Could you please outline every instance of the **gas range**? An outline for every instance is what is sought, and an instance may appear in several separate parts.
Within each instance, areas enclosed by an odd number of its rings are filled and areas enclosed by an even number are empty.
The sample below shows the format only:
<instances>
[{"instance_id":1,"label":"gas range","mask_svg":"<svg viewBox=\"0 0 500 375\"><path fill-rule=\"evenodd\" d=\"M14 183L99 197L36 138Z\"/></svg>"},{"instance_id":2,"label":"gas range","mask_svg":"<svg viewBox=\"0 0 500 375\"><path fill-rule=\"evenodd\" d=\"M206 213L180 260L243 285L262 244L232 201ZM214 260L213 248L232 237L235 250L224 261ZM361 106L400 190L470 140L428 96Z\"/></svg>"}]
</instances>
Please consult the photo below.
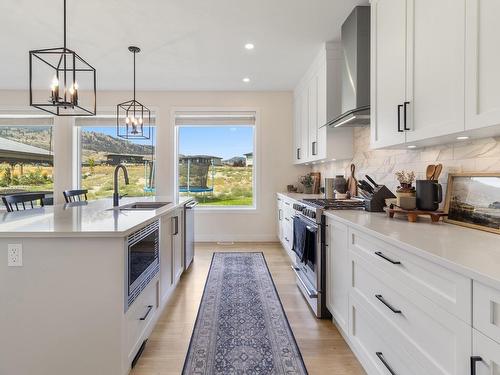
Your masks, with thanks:
<instances>
[{"instance_id":1,"label":"gas range","mask_svg":"<svg viewBox=\"0 0 500 375\"><path fill-rule=\"evenodd\" d=\"M365 201L358 199L302 199L300 203L293 204L293 208L297 211L299 211L302 215L314 220L319 223L324 210L364 210L365 206Z\"/></svg>"}]
</instances>

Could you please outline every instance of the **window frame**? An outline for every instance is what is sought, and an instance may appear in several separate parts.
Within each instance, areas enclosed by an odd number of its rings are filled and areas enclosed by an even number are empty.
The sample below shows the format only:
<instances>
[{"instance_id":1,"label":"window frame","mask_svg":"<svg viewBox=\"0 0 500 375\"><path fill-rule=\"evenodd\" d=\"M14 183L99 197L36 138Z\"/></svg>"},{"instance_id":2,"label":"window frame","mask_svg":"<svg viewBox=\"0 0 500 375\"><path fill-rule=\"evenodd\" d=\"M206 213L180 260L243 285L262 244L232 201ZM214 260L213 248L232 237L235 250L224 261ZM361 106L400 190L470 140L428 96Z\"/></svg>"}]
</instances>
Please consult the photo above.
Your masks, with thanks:
<instances>
[{"instance_id":1,"label":"window frame","mask_svg":"<svg viewBox=\"0 0 500 375\"><path fill-rule=\"evenodd\" d=\"M78 124L76 120L73 124L73 163L72 182L76 189L82 189L82 155L81 132L82 127L107 127L116 129L116 124L104 125L94 124L96 125ZM156 119L155 124L151 125L154 129L153 133L155 138L154 147L154 160L157 161L158 145L158 124ZM111 114L109 111L99 113L92 119L107 118L111 118L116 119L116 113ZM156 116L157 118L157 111L151 109L152 118ZM157 187L155 184L155 196L157 195L156 191ZM102 200L107 198L98 198Z\"/></svg>"},{"instance_id":2,"label":"window frame","mask_svg":"<svg viewBox=\"0 0 500 375\"><path fill-rule=\"evenodd\" d=\"M51 144L52 160L52 191L54 192L56 188L56 154L54 151L55 144L54 140L55 124L55 118L53 115L45 113L40 113L40 111L21 106L0 106L0 119L13 119L13 124L0 124L0 127L50 127L52 134ZM23 123L22 119L39 119L48 120L49 124L27 124ZM18 123L15 122L17 118Z\"/></svg>"},{"instance_id":3,"label":"window frame","mask_svg":"<svg viewBox=\"0 0 500 375\"><path fill-rule=\"evenodd\" d=\"M253 163L252 190L253 202L252 206L213 206L209 205L205 206L199 205L196 208L197 212L206 214L223 213L233 213L256 214L260 213L260 155L259 151L260 143L259 133L260 117L260 110L257 108L222 108L218 107L188 108L183 107L171 109L171 122L173 130L173 147L174 151L173 164L174 177L173 188L173 192L174 202L179 203L180 194L179 193L179 183L178 179L179 171L178 165L179 151L179 129L182 127L236 127L240 126L253 127ZM232 113L253 112L255 116L255 120L253 124L221 124L176 125L176 115L180 112L187 112L194 113L198 112L206 114L208 112L231 114Z\"/></svg>"}]
</instances>

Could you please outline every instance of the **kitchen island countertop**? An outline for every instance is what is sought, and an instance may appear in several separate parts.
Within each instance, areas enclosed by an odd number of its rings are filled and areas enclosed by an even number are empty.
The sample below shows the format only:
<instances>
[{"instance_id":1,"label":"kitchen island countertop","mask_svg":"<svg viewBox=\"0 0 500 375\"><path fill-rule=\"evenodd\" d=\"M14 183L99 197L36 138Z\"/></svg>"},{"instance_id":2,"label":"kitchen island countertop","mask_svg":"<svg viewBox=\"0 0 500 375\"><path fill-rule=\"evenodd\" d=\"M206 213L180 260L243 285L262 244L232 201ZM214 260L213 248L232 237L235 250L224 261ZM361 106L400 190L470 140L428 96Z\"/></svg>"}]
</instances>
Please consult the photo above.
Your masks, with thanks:
<instances>
[{"instance_id":1,"label":"kitchen island countertop","mask_svg":"<svg viewBox=\"0 0 500 375\"><path fill-rule=\"evenodd\" d=\"M191 198L184 198L178 203L173 203L170 198L158 196L159 197L144 197L124 198L120 200L120 206L136 202L169 202L165 206L152 210L123 210L113 209L112 199L104 199L78 204L65 204L14 212L0 212L0 238L45 237L104 237L125 236L144 225L187 203Z\"/></svg>"}]
</instances>

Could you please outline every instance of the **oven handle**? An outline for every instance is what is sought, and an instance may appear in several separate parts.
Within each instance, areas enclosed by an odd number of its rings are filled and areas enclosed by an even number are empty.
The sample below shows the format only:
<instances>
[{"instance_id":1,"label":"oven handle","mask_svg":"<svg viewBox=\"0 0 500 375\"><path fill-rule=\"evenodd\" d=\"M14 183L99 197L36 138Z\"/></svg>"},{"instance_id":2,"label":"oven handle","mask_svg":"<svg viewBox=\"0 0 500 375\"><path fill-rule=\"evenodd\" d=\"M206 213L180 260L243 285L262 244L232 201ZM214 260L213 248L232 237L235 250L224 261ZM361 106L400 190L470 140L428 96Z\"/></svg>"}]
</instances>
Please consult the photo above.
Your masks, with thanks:
<instances>
[{"instance_id":1,"label":"oven handle","mask_svg":"<svg viewBox=\"0 0 500 375\"><path fill-rule=\"evenodd\" d=\"M297 278L300 282L303 287L306 291L310 299L311 298L317 298L318 296L318 295L317 291L313 290L310 289L305 283L300 276L298 271L299 269L292 265L291 267L292 269L295 273Z\"/></svg>"}]
</instances>

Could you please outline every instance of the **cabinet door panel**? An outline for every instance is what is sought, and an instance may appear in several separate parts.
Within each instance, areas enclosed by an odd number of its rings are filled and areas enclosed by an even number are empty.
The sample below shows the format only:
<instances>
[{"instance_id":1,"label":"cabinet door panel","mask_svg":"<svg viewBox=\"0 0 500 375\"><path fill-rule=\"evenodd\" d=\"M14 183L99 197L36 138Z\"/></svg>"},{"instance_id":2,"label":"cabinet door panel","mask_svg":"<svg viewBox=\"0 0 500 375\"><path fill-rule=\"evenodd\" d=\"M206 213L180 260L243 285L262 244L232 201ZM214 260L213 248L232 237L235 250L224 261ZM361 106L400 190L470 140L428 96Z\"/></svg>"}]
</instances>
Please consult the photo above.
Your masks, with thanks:
<instances>
[{"instance_id":1,"label":"cabinet door panel","mask_svg":"<svg viewBox=\"0 0 500 375\"><path fill-rule=\"evenodd\" d=\"M398 132L398 105L403 104L405 97L406 25L406 1L400 0L373 0L371 4L371 80L371 142L373 147L381 147L405 143L405 132Z\"/></svg>"},{"instance_id":2,"label":"cabinet door panel","mask_svg":"<svg viewBox=\"0 0 500 375\"><path fill-rule=\"evenodd\" d=\"M300 133L300 161L303 162L308 161L309 157L309 103L308 92L307 87L300 95L301 110Z\"/></svg>"},{"instance_id":3,"label":"cabinet door panel","mask_svg":"<svg viewBox=\"0 0 500 375\"><path fill-rule=\"evenodd\" d=\"M329 225L329 264L330 282L327 286L329 290L331 312L340 327L346 332L348 331L348 296L350 287L351 271L349 259L348 240L348 230L346 225L332 221Z\"/></svg>"},{"instance_id":4,"label":"cabinet door panel","mask_svg":"<svg viewBox=\"0 0 500 375\"><path fill-rule=\"evenodd\" d=\"M412 129L405 134L407 142L415 141L464 131L464 113L462 109L465 94L464 85L465 54L464 50L465 16L465 0L408 0L407 35L407 100L409 104L407 108L407 129Z\"/></svg>"},{"instance_id":5,"label":"cabinet door panel","mask_svg":"<svg viewBox=\"0 0 500 375\"><path fill-rule=\"evenodd\" d=\"M296 95L294 97L294 122L293 133L294 140L293 155L293 159L295 163L299 163L300 161L301 133L301 112L302 108L301 105L300 96Z\"/></svg>"},{"instance_id":6,"label":"cabinet door panel","mask_svg":"<svg viewBox=\"0 0 500 375\"><path fill-rule=\"evenodd\" d=\"M466 129L473 129L500 124L500 68L500 54L498 50L498 37L500 33L500 0L467 0L466 59Z\"/></svg>"},{"instance_id":7,"label":"cabinet door panel","mask_svg":"<svg viewBox=\"0 0 500 375\"><path fill-rule=\"evenodd\" d=\"M322 159L326 158L327 154L327 127L323 125L325 125L328 121L327 116L327 110L328 106L327 99L335 100L327 96L327 66L326 62L320 65L318 72L318 116L317 120L318 126L318 140L317 138L318 145L317 158Z\"/></svg>"},{"instance_id":8,"label":"cabinet door panel","mask_svg":"<svg viewBox=\"0 0 500 375\"><path fill-rule=\"evenodd\" d=\"M314 75L311 80L308 87L308 124L309 132L308 153L310 157L310 160L316 160L318 153L318 90L318 76Z\"/></svg>"}]
</instances>

